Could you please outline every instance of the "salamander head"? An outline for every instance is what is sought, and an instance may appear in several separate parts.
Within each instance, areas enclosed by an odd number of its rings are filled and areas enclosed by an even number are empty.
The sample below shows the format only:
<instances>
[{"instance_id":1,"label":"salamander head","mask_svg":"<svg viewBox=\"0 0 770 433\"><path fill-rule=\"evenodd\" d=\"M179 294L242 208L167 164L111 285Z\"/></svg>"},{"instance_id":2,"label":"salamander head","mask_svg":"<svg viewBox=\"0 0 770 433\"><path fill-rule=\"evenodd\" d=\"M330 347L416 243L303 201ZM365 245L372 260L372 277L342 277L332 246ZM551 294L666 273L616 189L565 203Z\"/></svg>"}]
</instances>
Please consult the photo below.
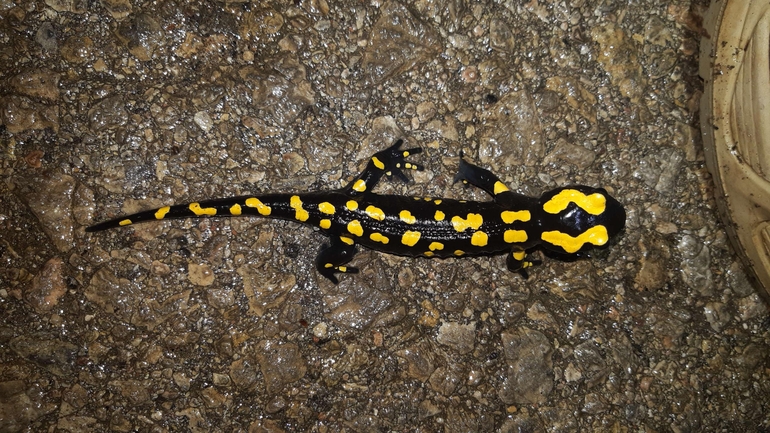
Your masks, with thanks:
<instances>
[{"instance_id":1,"label":"salamander head","mask_svg":"<svg viewBox=\"0 0 770 433\"><path fill-rule=\"evenodd\" d=\"M619 202L613 198L603 189L584 186L569 186L555 189L543 194L540 199L538 213L540 215L541 245L545 248L554 252L572 254L594 248L604 247L625 228L626 212Z\"/></svg>"}]
</instances>

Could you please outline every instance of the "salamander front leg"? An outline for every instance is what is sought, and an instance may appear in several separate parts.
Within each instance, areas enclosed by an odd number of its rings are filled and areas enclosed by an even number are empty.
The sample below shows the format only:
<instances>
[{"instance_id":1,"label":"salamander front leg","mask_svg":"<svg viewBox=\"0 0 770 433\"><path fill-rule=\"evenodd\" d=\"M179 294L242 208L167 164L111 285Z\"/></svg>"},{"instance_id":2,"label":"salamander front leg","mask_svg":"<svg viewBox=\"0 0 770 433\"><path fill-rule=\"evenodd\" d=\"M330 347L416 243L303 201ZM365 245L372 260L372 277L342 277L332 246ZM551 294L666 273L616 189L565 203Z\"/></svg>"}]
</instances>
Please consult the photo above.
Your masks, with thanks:
<instances>
[{"instance_id":1,"label":"salamander front leg","mask_svg":"<svg viewBox=\"0 0 770 433\"><path fill-rule=\"evenodd\" d=\"M315 261L316 268L319 273L337 285L339 281L334 273L358 273L358 269L354 267L345 266L346 263L350 262L356 253L356 248L353 240L343 236L332 236L330 244L324 244Z\"/></svg>"},{"instance_id":2,"label":"salamander front leg","mask_svg":"<svg viewBox=\"0 0 770 433\"><path fill-rule=\"evenodd\" d=\"M512 194L507 186L496 176L488 170L477 166L464 160L462 152L460 153L460 163L458 171L454 178L454 182L460 181L467 185L468 184L478 187L497 199L500 195Z\"/></svg>"},{"instance_id":3,"label":"salamander front leg","mask_svg":"<svg viewBox=\"0 0 770 433\"><path fill-rule=\"evenodd\" d=\"M377 184L383 175L390 177L395 176L407 183L410 179L403 173L402 169L415 170L424 170L421 165L407 161L406 158L412 155L418 154L422 152L422 148L416 148L400 150L403 140L399 139L390 147L373 155L363 172L344 189L348 193L352 195L356 195L370 192Z\"/></svg>"},{"instance_id":4,"label":"salamander front leg","mask_svg":"<svg viewBox=\"0 0 770 433\"><path fill-rule=\"evenodd\" d=\"M533 266L540 265L542 261L538 260L527 260L527 253L522 250L513 250L507 257L507 266L510 271L517 272L525 279L528 279L528 274L527 269Z\"/></svg>"}]
</instances>

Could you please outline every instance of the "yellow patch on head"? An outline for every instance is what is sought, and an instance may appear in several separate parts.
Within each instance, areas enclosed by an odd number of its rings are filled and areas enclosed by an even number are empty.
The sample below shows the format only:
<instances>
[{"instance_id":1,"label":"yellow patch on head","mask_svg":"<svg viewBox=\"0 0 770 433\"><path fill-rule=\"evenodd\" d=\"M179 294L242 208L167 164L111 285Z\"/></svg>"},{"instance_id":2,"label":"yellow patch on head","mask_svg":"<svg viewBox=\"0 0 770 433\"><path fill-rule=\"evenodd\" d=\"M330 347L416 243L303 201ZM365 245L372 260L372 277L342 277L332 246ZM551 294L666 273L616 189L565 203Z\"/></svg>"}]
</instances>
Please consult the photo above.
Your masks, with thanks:
<instances>
[{"instance_id":1,"label":"yellow patch on head","mask_svg":"<svg viewBox=\"0 0 770 433\"><path fill-rule=\"evenodd\" d=\"M481 215L473 213L469 213L465 219L458 216L452 217L451 221L454 228L458 232L462 232L469 228L476 230L482 225L483 219Z\"/></svg>"},{"instance_id":2,"label":"yellow patch on head","mask_svg":"<svg viewBox=\"0 0 770 433\"><path fill-rule=\"evenodd\" d=\"M510 224L516 221L521 221L525 222L531 220L531 213L525 209L521 211L503 211L501 214L501 218L504 223Z\"/></svg>"},{"instance_id":3,"label":"yellow patch on head","mask_svg":"<svg viewBox=\"0 0 770 433\"><path fill-rule=\"evenodd\" d=\"M609 239L608 233L606 227L599 225L587 230L576 237L571 236L568 234L557 231L550 231L541 233L541 239L544 241L562 248L568 253L574 253L581 249L585 243L589 243L593 245L600 246L605 245Z\"/></svg>"},{"instance_id":4,"label":"yellow patch on head","mask_svg":"<svg viewBox=\"0 0 770 433\"><path fill-rule=\"evenodd\" d=\"M295 195L290 198L290 207L295 209L295 219L302 222L306 221L309 217L309 213L303 208L303 204L299 196Z\"/></svg>"},{"instance_id":5,"label":"yellow patch on head","mask_svg":"<svg viewBox=\"0 0 770 433\"><path fill-rule=\"evenodd\" d=\"M364 192L366 189L366 184L364 180L362 179L358 179L354 184L352 188L354 190L358 192Z\"/></svg>"},{"instance_id":6,"label":"yellow patch on head","mask_svg":"<svg viewBox=\"0 0 770 433\"><path fill-rule=\"evenodd\" d=\"M357 210L359 206L357 201L353 200L349 200L345 205L348 210L353 211Z\"/></svg>"},{"instance_id":7,"label":"yellow patch on head","mask_svg":"<svg viewBox=\"0 0 770 433\"><path fill-rule=\"evenodd\" d=\"M438 210L437 210L434 215L434 219L437 221L442 221L445 219L445 215L442 211Z\"/></svg>"},{"instance_id":8,"label":"yellow patch on head","mask_svg":"<svg viewBox=\"0 0 770 433\"><path fill-rule=\"evenodd\" d=\"M401 241L401 243L410 247L415 245L419 240L421 236L420 232L412 231L406 231L403 235Z\"/></svg>"},{"instance_id":9,"label":"yellow patch on head","mask_svg":"<svg viewBox=\"0 0 770 433\"><path fill-rule=\"evenodd\" d=\"M547 213L556 214L566 209L569 204L574 202L579 207L588 213L594 215L598 215L604 212L606 207L606 197L600 193L595 193L588 195L574 189L564 189L550 199L550 200L543 204L543 208Z\"/></svg>"},{"instance_id":10,"label":"yellow patch on head","mask_svg":"<svg viewBox=\"0 0 770 433\"><path fill-rule=\"evenodd\" d=\"M321 219L319 223L319 226L323 229L329 229L331 226L331 220L327 219Z\"/></svg>"},{"instance_id":11,"label":"yellow patch on head","mask_svg":"<svg viewBox=\"0 0 770 433\"><path fill-rule=\"evenodd\" d=\"M170 210L170 206L164 206L166 207L159 208L155 213L155 218L159 220L163 219Z\"/></svg>"},{"instance_id":12,"label":"yellow patch on head","mask_svg":"<svg viewBox=\"0 0 770 433\"><path fill-rule=\"evenodd\" d=\"M444 246L445 245L439 242L433 242L429 245L429 249L432 251L439 250L443 250Z\"/></svg>"},{"instance_id":13,"label":"yellow patch on head","mask_svg":"<svg viewBox=\"0 0 770 433\"><path fill-rule=\"evenodd\" d=\"M471 243L472 245L482 247L487 245L488 241L488 236L485 232L481 231L477 231L472 235L471 239Z\"/></svg>"},{"instance_id":14,"label":"yellow patch on head","mask_svg":"<svg viewBox=\"0 0 770 433\"><path fill-rule=\"evenodd\" d=\"M205 215L212 216L216 215L216 209L212 207L206 208L202 208L199 203L195 202L189 204L189 208L196 216L200 216Z\"/></svg>"},{"instance_id":15,"label":"yellow patch on head","mask_svg":"<svg viewBox=\"0 0 770 433\"><path fill-rule=\"evenodd\" d=\"M348 237L344 236L340 236L339 239L346 244L351 245L355 244L354 240Z\"/></svg>"},{"instance_id":16,"label":"yellow patch on head","mask_svg":"<svg viewBox=\"0 0 770 433\"><path fill-rule=\"evenodd\" d=\"M238 216L242 214L242 209L240 205L240 204L237 203L232 206L231 206L229 210L231 215Z\"/></svg>"},{"instance_id":17,"label":"yellow patch on head","mask_svg":"<svg viewBox=\"0 0 770 433\"><path fill-rule=\"evenodd\" d=\"M389 238L381 234L381 233L376 232L369 235L370 239L375 242L379 242L383 244L388 244L389 240Z\"/></svg>"},{"instance_id":18,"label":"yellow patch on head","mask_svg":"<svg viewBox=\"0 0 770 433\"><path fill-rule=\"evenodd\" d=\"M363 228L358 220L353 220L348 223L347 228L348 232L357 236L362 236L363 234Z\"/></svg>"},{"instance_id":19,"label":"yellow patch on head","mask_svg":"<svg viewBox=\"0 0 770 433\"><path fill-rule=\"evenodd\" d=\"M259 199L255 198L249 198L245 200L245 206L252 208L256 208L259 213L264 216L269 216L271 212L271 208L268 206L262 203Z\"/></svg>"},{"instance_id":20,"label":"yellow patch on head","mask_svg":"<svg viewBox=\"0 0 770 433\"><path fill-rule=\"evenodd\" d=\"M496 181L495 185L494 183L493 191L495 195L505 192L509 191L509 188L504 184L500 181Z\"/></svg>"},{"instance_id":21,"label":"yellow patch on head","mask_svg":"<svg viewBox=\"0 0 770 433\"><path fill-rule=\"evenodd\" d=\"M119 225L122 226L131 225L132 223L133 222L129 219L124 219L119 222Z\"/></svg>"},{"instance_id":22,"label":"yellow patch on head","mask_svg":"<svg viewBox=\"0 0 770 433\"><path fill-rule=\"evenodd\" d=\"M370 218L381 221L385 219L385 215L383 211L379 208L372 205L369 205L365 210L365 212Z\"/></svg>"},{"instance_id":23,"label":"yellow patch on head","mask_svg":"<svg viewBox=\"0 0 770 433\"><path fill-rule=\"evenodd\" d=\"M323 202L318 205L319 212L329 215L333 215L335 212L335 206L328 202Z\"/></svg>"},{"instance_id":24,"label":"yellow patch on head","mask_svg":"<svg viewBox=\"0 0 770 433\"><path fill-rule=\"evenodd\" d=\"M416 222L416 218L407 210L402 210L399 214L399 218L404 222L408 224L413 224Z\"/></svg>"},{"instance_id":25,"label":"yellow patch on head","mask_svg":"<svg viewBox=\"0 0 770 433\"><path fill-rule=\"evenodd\" d=\"M503 235L505 243L518 243L525 242L528 238L526 231L522 230L506 230Z\"/></svg>"},{"instance_id":26,"label":"yellow patch on head","mask_svg":"<svg viewBox=\"0 0 770 433\"><path fill-rule=\"evenodd\" d=\"M376 168L383 170L385 167L384 163L381 161L375 156L371 159Z\"/></svg>"},{"instance_id":27,"label":"yellow patch on head","mask_svg":"<svg viewBox=\"0 0 770 433\"><path fill-rule=\"evenodd\" d=\"M512 255L515 260L522 261L526 256L526 252L522 251L514 251L512 254Z\"/></svg>"}]
</instances>

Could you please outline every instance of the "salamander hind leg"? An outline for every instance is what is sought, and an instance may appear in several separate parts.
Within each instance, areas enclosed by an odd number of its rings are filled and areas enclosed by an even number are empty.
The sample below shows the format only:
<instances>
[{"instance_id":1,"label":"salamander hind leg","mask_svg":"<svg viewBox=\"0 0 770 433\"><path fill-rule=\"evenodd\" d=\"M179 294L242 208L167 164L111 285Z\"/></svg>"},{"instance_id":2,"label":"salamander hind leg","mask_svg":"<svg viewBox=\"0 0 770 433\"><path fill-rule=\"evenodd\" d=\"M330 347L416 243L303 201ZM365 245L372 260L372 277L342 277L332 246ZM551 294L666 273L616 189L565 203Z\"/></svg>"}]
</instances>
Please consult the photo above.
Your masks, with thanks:
<instances>
[{"instance_id":1,"label":"salamander hind leg","mask_svg":"<svg viewBox=\"0 0 770 433\"><path fill-rule=\"evenodd\" d=\"M332 236L330 244L323 245L315 261L316 268L319 273L337 285L339 281L334 273L358 273L358 268L345 265L352 260L357 251L353 240L344 236Z\"/></svg>"},{"instance_id":2,"label":"salamander hind leg","mask_svg":"<svg viewBox=\"0 0 770 433\"><path fill-rule=\"evenodd\" d=\"M406 161L406 158L412 155L418 154L422 152L422 148L414 148L403 150L400 149L403 143L403 139L399 139L390 147L373 155L363 172L344 189L352 195L362 194L371 191L379 181L384 174L390 177L395 176L407 183L409 179L402 170L424 170L422 165Z\"/></svg>"},{"instance_id":3,"label":"salamander hind leg","mask_svg":"<svg viewBox=\"0 0 770 433\"><path fill-rule=\"evenodd\" d=\"M507 257L507 266L510 271L519 273L524 279L528 279L528 273L527 269L541 264L541 260L528 260L526 251L520 250L512 250Z\"/></svg>"}]
</instances>

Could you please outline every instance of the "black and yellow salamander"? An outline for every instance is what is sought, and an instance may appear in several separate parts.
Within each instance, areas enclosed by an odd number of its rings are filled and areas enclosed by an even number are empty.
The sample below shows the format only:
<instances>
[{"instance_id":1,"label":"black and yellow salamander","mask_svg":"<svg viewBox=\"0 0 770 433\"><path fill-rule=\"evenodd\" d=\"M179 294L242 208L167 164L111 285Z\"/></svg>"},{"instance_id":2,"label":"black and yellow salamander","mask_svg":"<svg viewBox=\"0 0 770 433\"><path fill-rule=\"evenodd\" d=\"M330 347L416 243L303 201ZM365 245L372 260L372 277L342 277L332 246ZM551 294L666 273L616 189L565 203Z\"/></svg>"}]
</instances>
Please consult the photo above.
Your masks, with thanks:
<instances>
[{"instance_id":1,"label":"black and yellow salamander","mask_svg":"<svg viewBox=\"0 0 770 433\"><path fill-rule=\"evenodd\" d=\"M339 190L306 193L249 195L168 206L107 221L88 227L87 233L144 222L175 218L226 216L252 216L287 219L317 227L330 238L330 243L323 246L315 261L318 272L336 284L336 273L356 273L357 269L347 265L355 255L357 245L390 254L441 258L507 254L507 268L526 276L526 269L536 263L527 259L527 253L539 248L559 256L574 256L596 247L604 247L624 229L626 214L623 207L603 189L584 186L570 186L557 188L535 198L513 192L491 172L465 161L461 154L459 170L455 180L481 188L492 196L494 200L482 202L449 199L376 194L372 191L384 174L409 181L403 170L423 170L421 166L405 159L421 152L420 148L400 150L404 140L397 140L392 146L372 156L363 172L345 187Z\"/></svg>"}]
</instances>

